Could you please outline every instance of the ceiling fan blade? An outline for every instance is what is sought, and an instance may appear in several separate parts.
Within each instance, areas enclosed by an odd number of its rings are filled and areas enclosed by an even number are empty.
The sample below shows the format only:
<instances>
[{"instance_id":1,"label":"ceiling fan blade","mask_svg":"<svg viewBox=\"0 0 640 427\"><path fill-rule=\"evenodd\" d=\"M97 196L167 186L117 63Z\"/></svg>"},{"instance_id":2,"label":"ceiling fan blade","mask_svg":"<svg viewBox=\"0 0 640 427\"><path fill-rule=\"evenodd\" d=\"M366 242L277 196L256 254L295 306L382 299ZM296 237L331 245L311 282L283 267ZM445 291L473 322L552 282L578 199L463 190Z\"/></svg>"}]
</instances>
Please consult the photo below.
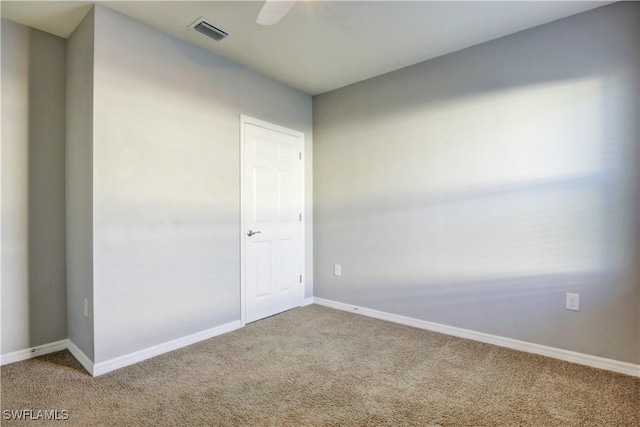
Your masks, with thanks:
<instances>
[{"instance_id":1,"label":"ceiling fan blade","mask_svg":"<svg viewBox=\"0 0 640 427\"><path fill-rule=\"evenodd\" d=\"M256 23L267 26L274 25L280 21L288 12L291 8L296 0L266 0L256 20Z\"/></svg>"}]
</instances>

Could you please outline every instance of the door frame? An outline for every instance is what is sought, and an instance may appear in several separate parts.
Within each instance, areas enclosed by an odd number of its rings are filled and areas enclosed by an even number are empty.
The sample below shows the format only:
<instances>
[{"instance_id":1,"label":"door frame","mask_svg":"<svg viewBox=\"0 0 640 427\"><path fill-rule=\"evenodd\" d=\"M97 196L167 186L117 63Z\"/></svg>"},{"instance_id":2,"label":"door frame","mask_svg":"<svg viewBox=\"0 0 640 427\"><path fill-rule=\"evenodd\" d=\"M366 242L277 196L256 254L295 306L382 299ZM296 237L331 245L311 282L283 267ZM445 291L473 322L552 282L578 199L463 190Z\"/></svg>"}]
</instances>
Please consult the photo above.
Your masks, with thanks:
<instances>
[{"instance_id":1,"label":"door frame","mask_svg":"<svg viewBox=\"0 0 640 427\"><path fill-rule=\"evenodd\" d=\"M254 125L300 138L301 143L300 152L300 170L302 181L300 198L302 205L300 209L301 213L302 258L300 267L302 276L301 287L302 285L301 306L304 302L306 278L306 246L305 238L306 234L305 219L305 210L306 204L305 197L306 175L304 159L305 159L305 137L304 133L242 114L240 116L240 296L241 324L244 328L246 324L246 284L245 261L245 238L244 234L245 226L245 216L244 209L247 204L248 192L246 191L245 172L245 125L248 124Z\"/></svg>"}]
</instances>

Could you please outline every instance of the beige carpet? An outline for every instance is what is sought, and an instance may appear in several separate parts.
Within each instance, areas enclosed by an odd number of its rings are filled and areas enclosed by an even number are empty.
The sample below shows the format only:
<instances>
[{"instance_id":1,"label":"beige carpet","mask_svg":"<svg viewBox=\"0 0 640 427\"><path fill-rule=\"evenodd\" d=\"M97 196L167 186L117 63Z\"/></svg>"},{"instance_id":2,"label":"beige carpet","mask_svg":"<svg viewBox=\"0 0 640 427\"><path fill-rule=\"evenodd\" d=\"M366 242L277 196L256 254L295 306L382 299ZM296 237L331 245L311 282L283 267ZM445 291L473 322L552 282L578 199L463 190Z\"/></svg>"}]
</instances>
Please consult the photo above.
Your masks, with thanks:
<instances>
[{"instance_id":1,"label":"beige carpet","mask_svg":"<svg viewBox=\"0 0 640 427\"><path fill-rule=\"evenodd\" d=\"M230 425L259 426L265 425L422 426L508 426L521 425L544 426L640 426L640 379L438 334L313 305L291 311L251 324L244 328L96 378L91 378L66 351L1 367L3 409L42 409L69 410L70 420L41 422L40 425L96 426L204 426ZM36 422L2 420L2 425L36 426Z\"/></svg>"}]
</instances>

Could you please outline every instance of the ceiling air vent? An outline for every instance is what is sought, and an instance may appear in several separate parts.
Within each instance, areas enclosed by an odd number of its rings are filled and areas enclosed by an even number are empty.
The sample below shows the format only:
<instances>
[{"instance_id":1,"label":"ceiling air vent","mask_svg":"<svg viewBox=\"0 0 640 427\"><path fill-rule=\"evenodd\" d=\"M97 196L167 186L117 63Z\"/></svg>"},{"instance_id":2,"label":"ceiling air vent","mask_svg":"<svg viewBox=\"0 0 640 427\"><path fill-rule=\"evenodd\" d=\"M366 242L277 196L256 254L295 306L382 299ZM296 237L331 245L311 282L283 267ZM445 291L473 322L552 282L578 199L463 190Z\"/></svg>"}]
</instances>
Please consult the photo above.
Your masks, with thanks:
<instances>
[{"instance_id":1,"label":"ceiling air vent","mask_svg":"<svg viewBox=\"0 0 640 427\"><path fill-rule=\"evenodd\" d=\"M226 38L229 34L229 33L205 21L204 18L200 18L190 25L190 27L203 34L219 42Z\"/></svg>"}]
</instances>

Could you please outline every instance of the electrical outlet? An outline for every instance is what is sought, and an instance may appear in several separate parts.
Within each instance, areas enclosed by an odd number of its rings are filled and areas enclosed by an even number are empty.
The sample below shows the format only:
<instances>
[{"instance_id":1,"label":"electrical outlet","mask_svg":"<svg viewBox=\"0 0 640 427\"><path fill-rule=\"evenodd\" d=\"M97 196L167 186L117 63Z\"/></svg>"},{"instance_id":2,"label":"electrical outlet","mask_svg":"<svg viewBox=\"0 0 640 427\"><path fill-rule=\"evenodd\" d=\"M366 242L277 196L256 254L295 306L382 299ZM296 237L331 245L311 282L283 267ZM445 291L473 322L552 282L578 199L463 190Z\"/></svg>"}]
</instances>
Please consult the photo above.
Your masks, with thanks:
<instances>
[{"instance_id":1,"label":"electrical outlet","mask_svg":"<svg viewBox=\"0 0 640 427\"><path fill-rule=\"evenodd\" d=\"M88 318L89 316L89 306L88 299L86 298L84 298L84 303L83 312L84 316Z\"/></svg>"},{"instance_id":2,"label":"electrical outlet","mask_svg":"<svg viewBox=\"0 0 640 427\"><path fill-rule=\"evenodd\" d=\"M566 293L566 309L568 310L579 311L579 294L573 293Z\"/></svg>"},{"instance_id":3,"label":"electrical outlet","mask_svg":"<svg viewBox=\"0 0 640 427\"><path fill-rule=\"evenodd\" d=\"M335 264L334 267L334 275L337 276L341 276L341 265Z\"/></svg>"}]
</instances>

